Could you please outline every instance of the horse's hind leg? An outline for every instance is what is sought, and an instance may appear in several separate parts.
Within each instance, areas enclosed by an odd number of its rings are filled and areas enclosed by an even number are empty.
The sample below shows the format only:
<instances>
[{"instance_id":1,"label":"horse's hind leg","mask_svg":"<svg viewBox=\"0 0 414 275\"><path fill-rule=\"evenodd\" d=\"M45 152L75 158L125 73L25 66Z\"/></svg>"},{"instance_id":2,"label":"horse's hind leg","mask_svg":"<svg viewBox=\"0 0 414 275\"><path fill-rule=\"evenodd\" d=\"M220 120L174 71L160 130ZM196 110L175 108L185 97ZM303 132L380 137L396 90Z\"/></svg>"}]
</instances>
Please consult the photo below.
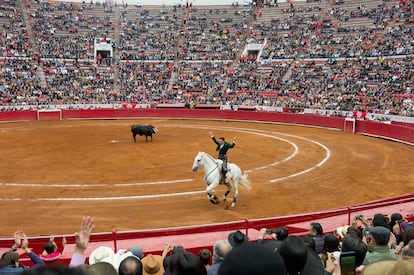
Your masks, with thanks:
<instances>
[{"instance_id":1,"label":"horse's hind leg","mask_svg":"<svg viewBox=\"0 0 414 275\"><path fill-rule=\"evenodd\" d=\"M225 184L227 188L227 189L223 196L223 202L226 202L228 194L231 192L232 188L230 184L231 183L226 182Z\"/></svg>"},{"instance_id":2,"label":"horse's hind leg","mask_svg":"<svg viewBox=\"0 0 414 275\"><path fill-rule=\"evenodd\" d=\"M234 195L231 205L231 209L234 209L235 205L237 201L237 197L235 196Z\"/></svg>"},{"instance_id":3,"label":"horse's hind leg","mask_svg":"<svg viewBox=\"0 0 414 275\"><path fill-rule=\"evenodd\" d=\"M237 201L238 193L238 181L234 181L234 194L233 199L231 205L231 209L235 209L234 208Z\"/></svg>"}]
</instances>

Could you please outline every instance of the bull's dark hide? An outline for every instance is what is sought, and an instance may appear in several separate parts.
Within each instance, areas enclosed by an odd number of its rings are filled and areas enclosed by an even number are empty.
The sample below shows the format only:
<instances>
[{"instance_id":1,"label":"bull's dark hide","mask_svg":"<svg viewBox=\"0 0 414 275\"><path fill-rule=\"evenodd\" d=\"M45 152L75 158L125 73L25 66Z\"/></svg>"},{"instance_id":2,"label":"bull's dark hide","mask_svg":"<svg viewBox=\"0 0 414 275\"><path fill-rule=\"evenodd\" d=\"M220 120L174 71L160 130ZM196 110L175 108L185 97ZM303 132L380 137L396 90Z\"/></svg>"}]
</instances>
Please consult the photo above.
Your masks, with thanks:
<instances>
[{"instance_id":1,"label":"bull's dark hide","mask_svg":"<svg viewBox=\"0 0 414 275\"><path fill-rule=\"evenodd\" d=\"M131 130L133 137L133 138L136 143L136 135L145 136L147 142L147 136L151 137L151 142L152 140L152 135L158 131L158 130L155 126L151 125L147 124L149 125L133 125L131 126Z\"/></svg>"}]
</instances>

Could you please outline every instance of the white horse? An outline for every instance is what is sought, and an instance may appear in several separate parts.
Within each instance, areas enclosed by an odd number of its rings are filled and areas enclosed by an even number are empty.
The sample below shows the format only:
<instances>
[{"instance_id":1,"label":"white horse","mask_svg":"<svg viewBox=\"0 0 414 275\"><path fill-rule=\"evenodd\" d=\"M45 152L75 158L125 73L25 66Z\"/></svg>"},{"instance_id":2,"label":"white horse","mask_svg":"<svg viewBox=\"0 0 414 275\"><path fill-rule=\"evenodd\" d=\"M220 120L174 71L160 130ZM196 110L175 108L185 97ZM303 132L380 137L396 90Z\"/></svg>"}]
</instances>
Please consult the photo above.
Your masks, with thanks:
<instances>
[{"instance_id":1,"label":"white horse","mask_svg":"<svg viewBox=\"0 0 414 275\"><path fill-rule=\"evenodd\" d=\"M222 173L222 160L214 158L208 154L200 151L196 156L193 164L192 169L194 172L197 171L200 166L203 167L204 173L204 180L207 186L206 188L207 196L213 204L217 204L220 202L218 198L211 193L214 188L219 185L221 181ZM238 185L239 183L246 188L250 190L250 182L247 177L247 173L243 175L241 169L236 164L232 163L228 163L228 171L226 174L226 183L227 191L224 193L223 200L225 203L227 196L231 191L232 187L229 180L233 180L234 193L233 200L231 206L233 209L237 200L238 192Z\"/></svg>"}]
</instances>

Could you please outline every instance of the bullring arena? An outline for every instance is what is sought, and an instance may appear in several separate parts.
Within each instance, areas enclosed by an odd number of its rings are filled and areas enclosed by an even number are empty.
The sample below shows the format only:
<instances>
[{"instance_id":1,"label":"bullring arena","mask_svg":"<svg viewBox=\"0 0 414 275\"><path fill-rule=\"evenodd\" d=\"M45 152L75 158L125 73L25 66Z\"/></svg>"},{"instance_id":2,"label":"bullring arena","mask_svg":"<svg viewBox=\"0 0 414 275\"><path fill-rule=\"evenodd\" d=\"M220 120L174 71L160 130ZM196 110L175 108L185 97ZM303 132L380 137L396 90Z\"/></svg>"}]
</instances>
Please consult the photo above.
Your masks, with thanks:
<instances>
[{"instance_id":1,"label":"bullring arena","mask_svg":"<svg viewBox=\"0 0 414 275\"><path fill-rule=\"evenodd\" d=\"M245 219L254 219L311 212L361 203L412 192L414 185L414 172L412 168L414 161L414 148L409 145L335 130L269 123L218 120L174 119L161 118L156 119L11 122L1 123L1 199L1 235L9 235L17 229L22 229L32 235L53 234L70 234L76 231L81 216L92 216L96 220L96 232L124 231L219 223ZM235 136L238 141L236 147L229 152L230 161L238 164L251 180L253 190L239 189L239 200L234 210L227 210L224 204L212 205L206 197L202 172L192 172L191 167L195 156L200 149L216 157L215 146L208 135L209 130L231 139ZM151 141L145 142L145 138L138 136L137 143L133 142L130 131L130 124L143 124L150 123L160 128ZM220 198L225 188L220 185L215 191Z\"/></svg>"},{"instance_id":2,"label":"bullring arena","mask_svg":"<svg viewBox=\"0 0 414 275\"><path fill-rule=\"evenodd\" d=\"M222 3L218 6L188 3L169 5L135 5L126 1L70 1L17 0L0 2L2 34L0 38L0 147L0 255L15 243L13 232L23 230L29 237L30 248L40 254L44 244L53 235L58 244L66 236L68 243L62 252L61 263L68 263L74 251L75 235L82 217L92 216L96 226L85 254L87 257L97 246L108 246L114 249L140 245L145 253L161 254L166 244L180 244L195 254L202 248L211 249L217 240L225 239L236 230L242 230L253 243L257 238L260 229L287 226L290 235L306 235L311 222L320 222L325 233L332 233L338 226L349 225L353 216L400 213L408 221L414 221L414 87L412 33L414 22L412 1L352 0L346 1L254 1ZM229 194L229 202L212 205L206 195L202 171L192 172L193 159L200 150L217 157L209 131L230 140L237 136L237 146L229 151L230 162L236 163L251 181L251 191L240 186L236 207L228 208L234 193ZM139 135L134 143L130 129L132 124L153 124L159 129L150 142ZM27 254L19 248L19 261L26 265L33 265ZM220 184L213 192L221 199L226 188Z\"/></svg>"}]
</instances>

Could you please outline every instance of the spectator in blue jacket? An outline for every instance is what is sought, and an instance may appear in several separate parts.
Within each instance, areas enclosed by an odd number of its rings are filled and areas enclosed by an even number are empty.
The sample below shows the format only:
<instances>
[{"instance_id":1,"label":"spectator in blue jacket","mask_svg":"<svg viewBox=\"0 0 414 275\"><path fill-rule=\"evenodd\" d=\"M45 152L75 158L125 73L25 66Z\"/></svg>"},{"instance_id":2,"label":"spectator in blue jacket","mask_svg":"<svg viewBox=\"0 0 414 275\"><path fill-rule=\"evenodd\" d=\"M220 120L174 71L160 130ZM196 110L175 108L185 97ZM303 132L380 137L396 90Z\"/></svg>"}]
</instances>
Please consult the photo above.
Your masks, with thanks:
<instances>
[{"instance_id":1,"label":"spectator in blue jacket","mask_svg":"<svg viewBox=\"0 0 414 275\"><path fill-rule=\"evenodd\" d=\"M19 230L14 233L15 240L15 244L13 246L10 251L3 253L0 262L0 274L3 275L5 274L10 275L16 275L20 274L27 269L33 269L45 266L45 262L36 254L28 247L28 239L26 235L23 231ZM20 246L29 257L34 264L33 266L27 267L23 265L19 262L19 254L15 252Z\"/></svg>"}]
</instances>

